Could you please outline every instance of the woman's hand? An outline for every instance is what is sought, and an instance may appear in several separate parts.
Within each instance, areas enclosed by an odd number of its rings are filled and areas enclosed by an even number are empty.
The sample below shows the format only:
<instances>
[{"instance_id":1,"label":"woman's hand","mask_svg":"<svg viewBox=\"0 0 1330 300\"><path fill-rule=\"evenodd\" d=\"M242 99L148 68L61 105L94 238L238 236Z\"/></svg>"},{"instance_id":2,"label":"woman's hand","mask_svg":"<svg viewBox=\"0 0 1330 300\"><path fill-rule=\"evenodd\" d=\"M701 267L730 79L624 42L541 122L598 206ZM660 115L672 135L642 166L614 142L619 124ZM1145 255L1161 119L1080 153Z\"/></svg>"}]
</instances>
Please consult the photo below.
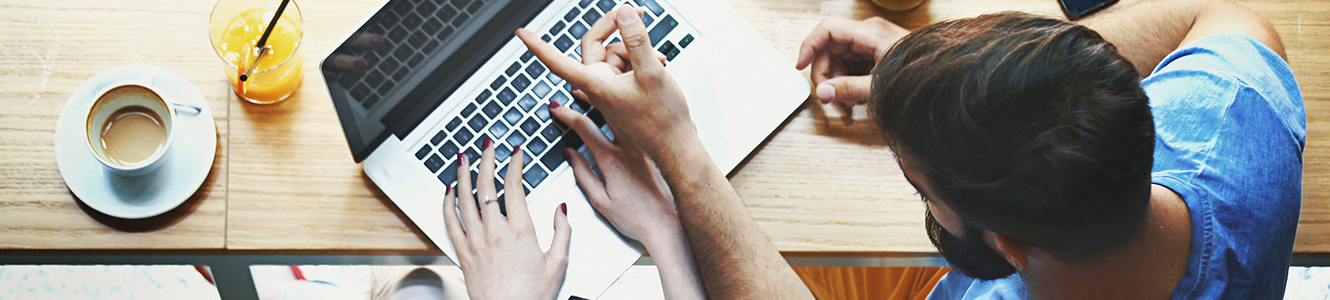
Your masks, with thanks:
<instances>
[{"instance_id":1,"label":"woman's hand","mask_svg":"<svg viewBox=\"0 0 1330 300\"><path fill-rule=\"evenodd\" d=\"M548 252L542 254L526 204L520 168L509 168L504 180L507 217L501 214L494 180L495 156L491 141L485 139L480 163L475 198L471 193L471 176L467 156L458 154L458 188L448 190L443 205L445 225L457 253L457 261L464 274L467 290L471 299L554 299L565 278L571 231L566 214L566 205L562 203L554 214L555 233ZM524 152L519 149L513 151L509 165L524 166ZM459 207L461 220L457 218Z\"/></svg>"}]
</instances>

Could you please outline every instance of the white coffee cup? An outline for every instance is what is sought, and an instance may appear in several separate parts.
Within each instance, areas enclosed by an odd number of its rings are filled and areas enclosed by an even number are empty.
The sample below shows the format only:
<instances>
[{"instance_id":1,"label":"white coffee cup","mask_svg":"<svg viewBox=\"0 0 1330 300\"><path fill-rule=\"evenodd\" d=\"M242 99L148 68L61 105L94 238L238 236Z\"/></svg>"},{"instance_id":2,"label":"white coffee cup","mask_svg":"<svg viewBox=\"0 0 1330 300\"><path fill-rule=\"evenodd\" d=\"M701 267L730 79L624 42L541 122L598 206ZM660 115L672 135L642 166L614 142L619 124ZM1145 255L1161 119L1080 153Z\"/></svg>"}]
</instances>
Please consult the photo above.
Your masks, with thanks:
<instances>
[{"instance_id":1,"label":"white coffee cup","mask_svg":"<svg viewBox=\"0 0 1330 300\"><path fill-rule=\"evenodd\" d=\"M96 159L113 173L125 176L139 176L150 173L161 167L164 156L172 142L174 133L173 128L175 109L151 85L136 81L124 81L111 84L97 92L95 100L90 106L84 132L88 142L88 148Z\"/></svg>"}]
</instances>

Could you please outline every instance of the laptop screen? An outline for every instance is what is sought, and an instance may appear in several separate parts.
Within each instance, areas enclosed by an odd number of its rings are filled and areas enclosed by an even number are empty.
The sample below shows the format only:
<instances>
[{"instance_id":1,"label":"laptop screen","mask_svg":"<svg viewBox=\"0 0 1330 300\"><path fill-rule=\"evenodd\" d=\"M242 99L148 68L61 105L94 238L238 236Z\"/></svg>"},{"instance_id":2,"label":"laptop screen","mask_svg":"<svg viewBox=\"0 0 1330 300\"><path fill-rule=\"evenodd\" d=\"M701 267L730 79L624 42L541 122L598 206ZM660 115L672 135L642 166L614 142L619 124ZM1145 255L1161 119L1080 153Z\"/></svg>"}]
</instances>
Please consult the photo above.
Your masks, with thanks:
<instances>
[{"instance_id":1,"label":"laptop screen","mask_svg":"<svg viewBox=\"0 0 1330 300\"><path fill-rule=\"evenodd\" d=\"M529 22L553 0L395 0L387 3L322 62L321 69L355 161L361 162L390 135L404 137L510 39L516 29Z\"/></svg>"}]
</instances>

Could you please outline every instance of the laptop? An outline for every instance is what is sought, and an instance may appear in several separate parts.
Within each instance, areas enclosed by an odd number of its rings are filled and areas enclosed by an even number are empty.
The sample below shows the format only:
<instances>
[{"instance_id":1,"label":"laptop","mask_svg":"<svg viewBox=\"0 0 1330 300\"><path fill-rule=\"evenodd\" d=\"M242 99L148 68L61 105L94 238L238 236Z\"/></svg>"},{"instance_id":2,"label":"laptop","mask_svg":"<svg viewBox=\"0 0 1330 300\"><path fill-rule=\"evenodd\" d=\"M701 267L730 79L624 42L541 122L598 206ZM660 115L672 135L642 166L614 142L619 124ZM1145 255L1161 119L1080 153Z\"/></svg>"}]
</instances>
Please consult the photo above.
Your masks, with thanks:
<instances>
[{"instance_id":1,"label":"laptop","mask_svg":"<svg viewBox=\"0 0 1330 300\"><path fill-rule=\"evenodd\" d=\"M552 119L546 104L553 101L588 115L611 138L602 113L590 104L572 97L570 84L548 70L514 35L515 28L524 27L540 34L569 57L580 59L580 38L598 18L625 4L645 8L643 17L654 47L667 58L666 67L685 93L702 142L720 169L729 173L805 101L810 89L806 80L724 1L707 0L395 0L385 3L325 57L320 66L352 154L369 178L451 259L456 253L444 227L442 201L446 186L456 183L457 154L470 156L472 164L466 167L475 175L484 138L495 141L498 174L492 180L501 188L508 167L522 167L528 205L542 250L549 250L555 206L566 202L572 234L567 275L557 299L577 296L595 299L641 256L643 247L619 234L587 203L561 150L569 147L592 159L580 136ZM512 149L519 144L528 158L524 166L507 165ZM606 43L618 42L617 36Z\"/></svg>"}]
</instances>

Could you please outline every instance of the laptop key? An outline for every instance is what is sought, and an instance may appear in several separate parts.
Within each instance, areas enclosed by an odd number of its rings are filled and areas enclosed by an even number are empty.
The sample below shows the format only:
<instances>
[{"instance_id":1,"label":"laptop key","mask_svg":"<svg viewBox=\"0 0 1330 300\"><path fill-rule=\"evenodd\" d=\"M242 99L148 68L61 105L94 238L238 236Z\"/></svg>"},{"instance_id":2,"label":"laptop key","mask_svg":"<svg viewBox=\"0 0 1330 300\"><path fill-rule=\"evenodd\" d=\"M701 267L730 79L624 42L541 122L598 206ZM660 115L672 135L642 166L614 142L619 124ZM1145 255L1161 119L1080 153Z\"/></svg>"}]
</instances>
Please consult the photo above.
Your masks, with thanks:
<instances>
[{"instance_id":1,"label":"laptop key","mask_svg":"<svg viewBox=\"0 0 1330 300\"><path fill-rule=\"evenodd\" d=\"M471 115L477 108L475 104L469 103L466 107L462 108L464 109L460 112L460 116L465 117Z\"/></svg>"},{"instance_id":2,"label":"laptop key","mask_svg":"<svg viewBox=\"0 0 1330 300\"><path fill-rule=\"evenodd\" d=\"M534 155L530 157L538 156L541 155L548 146L545 142L539 139L531 139L529 143L524 147L526 149ZM532 159L528 159L529 162Z\"/></svg>"},{"instance_id":3,"label":"laptop key","mask_svg":"<svg viewBox=\"0 0 1330 300\"><path fill-rule=\"evenodd\" d=\"M429 144L436 145L440 142L445 138L446 138L446 132L441 130L432 137Z\"/></svg>"},{"instance_id":4,"label":"laptop key","mask_svg":"<svg viewBox=\"0 0 1330 300\"><path fill-rule=\"evenodd\" d=\"M458 11L452 7L448 5L443 5L436 15L439 18L444 21L449 21L457 15Z\"/></svg>"},{"instance_id":5,"label":"laptop key","mask_svg":"<svg viewBox=\"0 0 1330 300\"><path fill-rule=\"evenodd\" d=\"M531 91L537 95L537 98L542 99L548 95L552 89L547 83L543 81L538 81Z\"/></svg>"},{"instance_id":6,"label":"laptop key","mask_svg":"<svg viewBox=\"0 0 1330 300\"><path fill-rule=\"evenodd\" d=\"M612 0L599 0L596 4L597 6L600 10L608 13L609 12L614 8L615 4L616 3Z\"/></svg>"},{"instance_id":7,"label":"laptop key","mask_svg":"<svg viewBox=\"0 0 1330 300\"><path fill-rule=\"evenodd\" d=\"M573 40L566 35L562 35L552 44L562 52L568 52L566 51L574 45Z\"/></svg>"},{"instance_id":8,"label":"laptop key","mask_svg":"<svg viewBox=\"0 0 1330 300\"><path fill-rule=\"evenodd\" d=\"M463 120L459 117L455 117L454 119L445 125L445 129L448 131L452 131L454 130L463 123Z\"/></svg>"},{"instance_id":9,"label":"laptop key","mask_svg":"<svg viewBox=\"0 0 1330 300\"><path fill-rule=\"evenodd\" d=\"M604 126L606 122L603 115L600 110L594 109L585 114L598 126Z\"/></svg>"},{"instance_id":10,"label":"laptop key","mask_svg":"<svg viewBox=\"0 0 1330 300\"><path fill-rule=\"evenodd\" d=\"M517 72L521 70L522 67L520 62L514 62L513 64L508 67L505 71L505 72L508 76L512 76L516 74Z\"/></svg>"},{"instance_id":11,"label":"laptop key","mask_svg":"<svg viewBox=\"0 0 1330 300\"><path fill-rule=\"evenodd\" d=\"M466 127L461 127L454 135L454 140L458 143L464 145L469 142L474 138L474 134L471 130Z\"/></svg>"},{"instance_id":12,"label":"laptop key","mask_svg":"<svg viewBox=\"0 0 1330 300\"><path fill-rule=\"evenodd\" d=\"M496 161L501 162L507 161L512 153L512 149L505 145L500 145L496 146L495 151L495 155ZM496 175L501 176L504 174L502 173L496 173ZM496 185L496 187L502 188L502 185Z\"/></svg>"},{"instance_id":13,"label":"laptop key","mask_svg":"<svg viewBox=\"0 0 1330 300\"><path fill-rule=\"evenodd\" d=\"M437 179L444 184L448 186L452 186L456 184L457 180L457 163L451 163L441 172L437 175Z\"/></svg>"},{"instance_id":14,"label":"laptop key","mask_svg":"<svg viewBox=\"0 0 1330 300\"><path fill-rule=\"evenodd\" d=\"M483 90L474 100L478 103L483 101L493 95L492 94L489 90Z\"/></svg>"},{"instance_id":15,"label":"laptop key","mask_svg":"<svg viewBox=\"0 0 1330 300\"><path fill-rule=\"evenodd\" d=\"M539 103L533 98L532 98L530 94L525 94L521 99L516 102L521 107L523 111L530 111Z\"/></svg>"},{"instance_id":16,"label":"laptop key","mask_svg":"<svg viewBox=\"0 0 1330 300\"><path fill-rule=\"evenodd\" d=\"M687 34L685 37L681 38L678 42L678 47L682 49L682 48L686 48L695 38L691 34Z\"/></svg>"},{"instance_id":17,"label":"laptop key","mask_svg":"<svg viewBox=\"0 0 1330 300\"><path fill-rule=\"evenodd\" d=\"M542 62L538 61L534 61L529 65L527 66L526 71L528 76L538 79L546 70L546 69Z\"/></svg>"},{"instance_id":18,"label":"laptop key","mask_svg":"<svg viewBox=\"0 0 1330 300\"><path fill-rule=\"evenodd\" d=\"M650 13L643 13L641 17L642 23L643 21L644 28L649 28L649 27L654 21L654 19Z\"/></svg>"},{"instance_id":19,"label":"laptop key","mask_svg":"<svg viewBox=\"0 0 1330 300\"><path fill-rule=\"evenodd\" d=\"M504 136L509 130L508 126L501 122L495 122L489 129L490 134L494 136Z\"/></svg>"},{"instance_id":20,"label":"laptop key","mask_svg":"<svg viewBox=\"0 0 1330 300\"><path fill-rule=\"evenodd\" d=\"M519 74L515 75L510 83L511 86L518 92L522 92L531 84L531 80L525 75Z\"/></svg>"},{"instance_id":21,"label":"laptop key","mask_svg":"<svg viewBox=\"0 0 1330 300\"><path fill-rule=\"evenodd\" d=\"M495 102L491 101L486 104L482 109L482 111L488 118L492 119L498 116L502 111L502 106Z\"/></svg>"},{"instance_id":22,"label":"laptop key","mask_svg":"<svg viewBox=\"0 0 1330 300\"><path fill-rule=\"evenodd\" d=\"M542 41L547 42L547 43L551 41L551 39L552 39L550 34L545 34L541 36Z\"/></svg>"},{"instance_id":23,"label":"laptop key","mask_svg":"<svg viewBox=\"0 0 1330 300\"><path fill-rule=\"evenodd\" d=\"M649 10L656 15L660 15L664 13L664 8L658 3L654 0L633 0L640 6L644 6Z\"/></svg>"},{"instance_id":24,"label":"laptop key","mask_svg":"<svg viewBox=\"0 0 1330 300\"><path fill-rule=\"evenodd\" d=\"M542 164L549 170L554 170L567 159L564 157L563 150L567 147L561 142L553 145L547 150L548 152L540 159ZM534 167L531 169L539 169Z\"/></svg>"},{"instance_id":25,"label":"laptop key","mask_svg":"<svg viewBox=\"0 0 1330 300\"><path fill-rule=\"evenodd\" d=\"M584 13L581 20L587 24L593 24L601 18L601 14L597 11L593 9L587 9L585 13Z\"/></svg>"},{"instance_id":26,"label":"laptop key","mask_svg":"<svg viewBox=\"0 0 1330 300\"><path fill-rule=\"evenodd\" d=\"M579 149L584 145L583 141L578 134L574 131L570 131L565 134L563 138L560 142L563 146L574 150Z\"/></svg>"},{"instance_id":27,"label":"laptop key","mask_svg":"<svg viewBox=\"0 0 1330 300\"><path fill-rule=\"evenodd\" d=\"M508 109L503 115L504 119L508 122L508 124L516 126L523 116L522 112L518 111L516 107Z\"/></svg>"},{"instance_id":28,"label":"laptop key","mask_svg":"<svg viewBox=\"0 0 1330 300\"><path fill-rule=\"evenodd\" d=\"M579 5L581 7L585 8L594 1L592 0L580 0Z\"/></svg>"},{"instance_id":29,"label":"laptop key","mask_svg":"<svg viewBox=\"0 0 1330 300\"><path fill-rule=\"evenodd\" d=\"M535 120L535 119L528 117L519 127L525 134L530 135L535 135L536 131L540 129L540 123Z\"/></svg>"},{"instance_id":30,"label":"laptop key","mask_svg":"<svg viewBox=\"0 0 1330 300\"><path fill-rule=\"evenodd\" d=\"M426 144L428 145L423 145L421 149L418 150L415 154L416 158L419 160L421 159L425 159L426 156L430 154L430 152L434 149L431 149L430 145Z\"/></svg>"},{"instance_id":31,"label":"laptop key","mask_svg":"<svg viewBox=\"0 0 1330 300\"><path fill-rule=\"evenodd\" d=\"M442 158L437 155L431 155L423 164L432 172L430 173L437 172L443 166L444 162Z\"/></svg>"},{"instance_id":32,"label":"laptop key","mask_svg":"<svg viewBox=\"0 0 1330 300\"><path fill-rule=\"evenodd\" d=\"M549 140L553 140L561 134L561 130L559 128L557 124L551 124L546 126L542 131L541 129L541 135L545 137L545 139Z\"/></svg>"},{"instance_id":33,"label":"laptop key","mask_svg":"<svg viewBox=\"0 0 1330 300\"><path fill-rule=\"evenodd\" d=\"M560 91L555 91L554 95L549 98L550 102L556 102L562 105L567 105L571 98L562 90L558 90Z\"/></svg>"},{"instance_id":34,"label":"laptop key","mask_svg":"<svg viewBox=\"0 0 1330 300\"><path fill-rule=\"evenodd\" d=\"M468 124L473 132L481 132L489 123L482 117L477 116L472 118L468 122Z\"/></svg>"},{"instance_id":35,"label":"laptop key","mask_svg":"<svg viewBox=\"0 0 1330 300\"><path fill-rule=\"evenodd\" d=\"M454 27L461 27L469 18L470 17L466 14L458 14L458 16L451 22Z\"/></svg>"},{"instance_id":36,"label":"laptop key","mask_svg":"<svg viewBox=\"0 0 1330 300\"><path fill-rule=\"evenodd\" d=\"M523 62L531 60L534 56L534 55L530 50L526 51L522 54L520 58Z\"/></svg>"},{"instance_id":37,"label":"laptop key","mask_svg":"<svg viewBox=\"0 0 1330 300\"><path fill-rule=\"evenodd\" d=\"M447 141L443 145L439 147L438 152L444 157L450 158L454 157L458 154L459 148L455 143L451 141Z\"/></svg>"},{"instance_id":38,"label":"laptop key","mask_svg":"<svg viewBox=\"0 0 1330 300\"><path fill-rule=\"evenodd\" d=\"M574 21L572 25L569 26L568 32L573 38L577 39L581 39L586 32L588 31L588 27L580 22ZM579 54L580 56L580 51Z\"/></svg>"},{"instance_id":39,"label":"laptop key","mask_svg":"<svg viewBox=\"0 0 1330 300\"><path fill-rule=\"evenodd\" d=\"M678 48L674 44L669 41L665 41L658 49L659 52L665 55L667 61L672 61L680 52Z\"/></svg>"},{"instance_id":40,"label":"laptop key","mask_svg":"<svg viewBox=\"0 0 1330 300\"><path fill-rule=\"evenodd\" d=\"M471 5L467 7L467 11L474 14L478 12L478 11L482 6L482 2L478 1L476 1L471 4Z\"/></svg>"},{"instance_id":41,"label":"laptop key","mask_svg":"<svg viewBox=\"0 0 1330 300\"><path fill-rule=\"evenodd\" d=\"M549 109L547 105L542 105L537 107L536 111L534 112L537 118L538 118L543 122L548 122L550 118L550 113Z\"/></svg>"},{"instance_id":42,"label":"laptop key","mask_svg":"<svg viewBox=\"0 0 1330 300\"><path fill-rule=\"evenodd\" d=\"M490 88L494 90L498 90L506 83L507 79L503 75L499 75L490 85Z\"/></svg>"},{"instance_id":43,"label":"laptop key","mask_svg":"<svg viewBox=\"0 0 1330 300\"><path fill-rule=\"evenodd\" d=\"M556 86L560 85L563 81L563 79L553 72L549 72L551 73L547 73L546 78L548 81L552 83L552 85Z\"/></svg>"},{"instance_id":44,"label":"laptop key","mask_svg":"<svg viewBox=\"0 0 1330 300\"><path fill-rule=\"evenodd\" d=\"M565 23L564 23L560 21L556 21L556 22L551 28L549 31L550 36L551 35L557 35L566 27Z\"/></svg>"},{"instance_id":45,"label":"laptop key","mask_svg":"<svg viewBox=\"0 0 1330 300\"><path fill-rule=\"evenodd\" d=\"M565 14L564 19L564 21L571 22L572 22L580 15L581 11L577 8L572 8L569 12Z\"/></svg>"},{"instance_id":46,"label":"laptop key","mask_svg":"<svg viewBox=\"0 0 1330 300\"><path fill-rule=\"evenodd\" d=\"M547 172L539 168L535 168L533 167L526 171L523 177L524 181L529 185L534 187L538 185L548 176Z\"/></svg>"},{"instance_id":47,"label":"laptop key","mask_svg":"<svg viewBox=\"0 0 1330 300\"><path fill-rule=\"evenodd\" d=\"M504 105L509 105L517 96L515 92L510 88L505 88L497 94L497 99Z\"/></svg>"},{"instance_id":48,"label":"laptop key","mask_svg":"<svg viewBox=\"0 0 1330 300\"><path fill-rule=\"evenodd\" d=\"M678 21L674 19L672 15L666 15L661 19L659 23L648 32L652 45L654 46L660 43L668 33L672 31L678 25Z\"/></svg>"},{"instance_id":49,"label":"laptop key","mask_svg":"<svg viewBox=\"0 0 1330 300\"><path fill-rule=\"evenodd\" d=\"M517 145L521 145L525 143L527 138L521 131L515 131L504 140L510 144Z\"/></svg>"},{"instance_id":50,"label":"laptop key","mask_svg":"<svg viewBox=\"0 0 1330 300\"><path fill-rule=\"evenodd\" d=\"M440 40L445 40L453 34L455 30L454 29L450 27L446 27L435 36Z\"/></svg>"}]
</instances>

